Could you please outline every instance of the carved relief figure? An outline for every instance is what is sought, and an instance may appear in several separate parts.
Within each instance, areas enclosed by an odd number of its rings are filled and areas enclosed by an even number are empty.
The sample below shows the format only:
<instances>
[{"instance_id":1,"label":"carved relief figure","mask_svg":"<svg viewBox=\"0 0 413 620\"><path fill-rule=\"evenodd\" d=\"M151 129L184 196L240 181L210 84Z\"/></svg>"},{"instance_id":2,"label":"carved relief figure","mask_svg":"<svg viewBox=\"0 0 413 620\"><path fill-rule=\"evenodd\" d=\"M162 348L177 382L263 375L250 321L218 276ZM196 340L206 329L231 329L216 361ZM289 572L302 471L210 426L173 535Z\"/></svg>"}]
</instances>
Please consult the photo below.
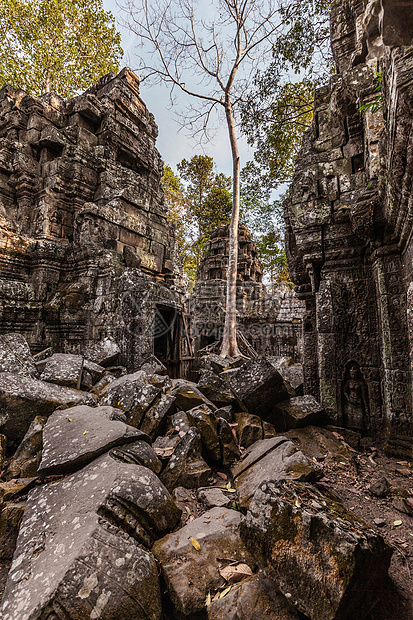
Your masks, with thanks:
<instances>
[{"instance_id":1,"label":"carved relief figure","mask_svg":"<svg viewBox=\"0 0 413 620\"><path fill-rule=\"evenodd\" d=\"M62 225L62 214L58 211L54 211L50 218L50 232L54 235L60 238L61 237Z\"/></svg>"},{"instance_id":2,"label":"carved relief figure","mask_svg":"<svg viewBox=\"0 0 413 620\"><path fill-rule=\"evenodd\" d=\"M46 216L44 210L41 208L39 208L35 216L34 221L34 236L42 236L46 231L45 232Z\"/></svg>"},{"instance_id":3,"label":"carved relief figure","mask_svg":"<svg viewBox=\"0 0 413 620\"><path fill-rule=\"evenodd\" d=\"M98 218L93 214L89 212L79 213L76 219L75 234L75 238L78 245L82 248L89 246L96 246L101 245L102 241L99 218Z\"/></svg>"},{"instance_id":4,"label":"carved relief figure","mask_svg":"<svg viewBox=\"0 0 413 620\"><path fill-rule=\"evenodd\" d=\"M369 410L367 386L360 370L359 365L355 362L350 362L347 367L343 383L342 390L343 425L348 428L365 431L369 429Z\"/></svg>"}]
</instances>

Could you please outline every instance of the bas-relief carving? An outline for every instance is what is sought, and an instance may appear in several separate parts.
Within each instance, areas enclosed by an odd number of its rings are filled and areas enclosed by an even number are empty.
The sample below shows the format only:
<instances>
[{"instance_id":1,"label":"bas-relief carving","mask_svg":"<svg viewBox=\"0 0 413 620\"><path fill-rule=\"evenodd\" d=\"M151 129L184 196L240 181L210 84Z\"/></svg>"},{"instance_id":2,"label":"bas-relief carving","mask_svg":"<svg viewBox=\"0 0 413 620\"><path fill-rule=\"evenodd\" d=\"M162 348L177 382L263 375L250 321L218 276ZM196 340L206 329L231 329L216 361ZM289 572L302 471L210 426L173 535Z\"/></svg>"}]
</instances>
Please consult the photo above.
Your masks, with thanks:
<instances>
[{"instance_id":1,"label":"bas-relief carving","mask_svg":"<svg viewBox=\"0 0 413 620\"><path fill-rule=\"evenodd\" d=\"M350 427L365 432L381 432L390 438L404 424L404 432L413 437L411 384L413 365L413 287L409 258L413 253L413 204L409 198L413 193L412 156L409 145L413 129L412 97L413 56L411 47L394 47L396 36L383 53L381 22L377 9L381 2L333 1L332 45L339 73L316 93L313 128L305 134L289 196L285 204L286 224L286 246L291 276L297 285L298 296L306 301L308 313L304 321L306 390L315 396L336 394L336 411L331 413ZM376 70L383 73L383 103L376 113L362 112L359 107L378 98ZM330 201L331 211L328 218L323 201L326 197ZM328 283L332 294L325 294ZM317 268L322 265L318 278Z\"/></svg>"},{"instance_id":2,"label":"bas-relief carving","mask_svg":"<svg viewBox=\"0 0 413 620\"><path fill-rule=\"evenodd\" d=\"M364 379L359 366L357 362L352 361L347 364L344 379L342 385L342 407L343 425L347 428L367 432L370 428L370 417L368 393L367 385Z\"/></svg>"}]
</instances>

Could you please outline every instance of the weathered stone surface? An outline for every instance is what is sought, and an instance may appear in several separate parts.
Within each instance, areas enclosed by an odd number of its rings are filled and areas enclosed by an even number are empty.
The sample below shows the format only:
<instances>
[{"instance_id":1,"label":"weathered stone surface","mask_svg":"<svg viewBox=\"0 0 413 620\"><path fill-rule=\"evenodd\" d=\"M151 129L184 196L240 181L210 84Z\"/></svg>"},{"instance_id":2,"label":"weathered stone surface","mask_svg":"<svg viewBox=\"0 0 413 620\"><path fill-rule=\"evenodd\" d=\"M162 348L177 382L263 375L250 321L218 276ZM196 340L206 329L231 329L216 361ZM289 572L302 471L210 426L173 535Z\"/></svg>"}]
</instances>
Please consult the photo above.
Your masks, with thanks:
<instances>
[{"instance_id":1,"label":"weathered stone surface","mask_svg":"<svg viewBox=\"0 0 413 620\"><path fill-rule=\"evenodd\" d=\"M43 446L42 459L38 470L38 474L61 474L77 470L86 465L111 448L141 439L150 443L150 439L145 433L125 424L125 415L121 410L106 406L92 408L88 406L77 406L69 409L55 411L49 418L43 430Z\"/></svg>"},{"instance_id":2,"label":"weathered stone surface","mask_svg":"<svg viewBox=\"0 0 413 620\"><path fill-rule=\"evenodd\" d=\"M168 433L177 433L181 436L188 431L191 427L191 423L190 423L186 412L182 411L178 411L178 412L170 416L167 420L167 425L166 429Z\"/></svg>"},{"instance_id":3,"label":"weathered stone surface","mask_svg":"<svg viewBox=\"0 0 413 620\"><path fill-rule=\"evenodd\" d=\"M142 431L146 432L151 438L154 438L156 434L162 432L166 423L166 419L174 413L176 409L176 405L175 398L169 394L162 394L160 400L155 402L146 412L143 419L140 427Z\"/></svg>"},{"instance_id":4,"label":"weathered stone surface","mask_svg":"<svg viewBox=\"0 0 413 620\"><path fill-rule=\"evenodd\" d=\"M202 445L200 432L195 428L190 428L178 443L165 469L160 476L161 480L170 491L177 486L182 486L186 488L194 488L206 485L212 473L210 468L202 458Z\"/></svg>"},{"instance_id":5,"label":"weathered stone surface","mask_svg":"<svg viewBox=\"0 0 413 620\"><path fill-rule=\"evenodd\" d=\"M117 343L111 337L106 337L100 341L87 347L83 351L84 357L96 364L104 366L109 366L115 362L119 355L120 349Z\"/></svg>"},{"instance_id":6,"label":"weathered stone surface","mask_svg":"<svg viewBox=\"0 0 413 620\"><path fill-rule=\"evenodd\" d=\"M314 470L305 456L297 449L295 445L284 437L275 437L275 438L258 441L245 452L242 460L233 467L232 472L235 479L234 483L238 493L238 497L241 507L248 507L254 494L263 481L273 482L284 479L301 480L305 481L314 479Z\"/></svg>"},{"instance_id":7,"label":"weathered stone surface","mask_svg":"<svg viewBox=\"0 0 413 620\"><path fill-rule=\"evenodd\" d=\"M274 408L273 415L271 421L274 425L277 431L284 432L291 429L303 427L311 425L317 426L321 426L328 421L327 417L323 408L310 394L303 396L298 396L276 404Z\"/></svg>"},{"instance_id":8,"label":"weathered stone surface","mask_svg":"<svg viewBox=\"0 0 413 620\"><path fill-rule=\"evenodd\" d=\"M215 373L205 369L201 371L197 386L200 392L203 394L218 407L222 407L237 402L232 392L227 385L226 382Z\"/></svg>"},{"instance_id":9,"label":"weathered stone surface","mask_svg":"<svg viewBox=\"0 0 413 620\"><path fill-rule=\"evenodd\" d=\"M240 451L231 427L227 421L223 418L218 418L218 432L221 449L221 460L224 467L230 467L235 461L239 459Z\"/></svg>"},{"instance_id":10,"label":"weathered stone surface","mask_svg":"<svg viewBox=\"0 0 413 620\"><path fill-rule=\"evenodd\" d=\"M139 427L147 410L156 398L161 392L161 390L149 383L148 377L144 371L137 371L136 373L125 375L111 382L103 392L100 402L103 405L108 405L120 408L127 413L127 421L131 426Z\"/></svg>"},{"instance_id":11,"label":"weathered stone surface","mask_svg":"<svg viewBox=\"0 0 413 620\"><path fill-rule=\"evenodd\" d=\"M263 433L262 420L258 416L252 415L246 412L238 412L234 414L234 419L238 426L237 433L239 445L245 448L249 447L257 441L263 439Z\"/></svg>"},{"instance_id":12,"label":"weathered stone surface","mask_svg":"<svg viewBox=\"0 0 413 620\"><path fill-rule=\"evenodd\" d=\"M81 385L84 359L83 356L68 354L56 353L46 360L45 367L40 377L41 380L77 389L80 389Z\"/></svg>"},{"instance_id":13,"label":"weathered stone surface","mask_svg":"<svg viewBox=\"0 0 413 620\"><path fill-rule=\"evenodd\" d=\"M283 594L289 594L298 610L311 618L319 620L342 620L354 617L365 618L377 598L389 566L392 550L380 536L353 515L345 510L338 500L323 494L310 485L288 481L276 482L263 482L255 494L241 529L242 536L262 567L268 568L268 574Z\"/></svg>"},{"instance_id":14,"label":"weathered stone surface","mask_svg":"<svg viewBox=\"0 0 413 620\"><path fill-rule=\"evenodd\" d=\"M10 372L23 375L30 375L38 379L39 375L34 360L31 354L29 346L24 336L18 333L9 333L0 336L0 372Z\"/></svg>"},{"instance_id":15,"label":"weathered stone surface","mask_svg":"<svg viewBox=\"0 0 413 620\"><path fill-rule=\"evenodd\" d=\"M220 507L221 508L230 508L232 503L231 499L223 493L221 489L214 487L202 487L197 490L197 498L208 508Z\"/></svg>"},{"instance_id":16,"label":"weathered stone surface","mask_svg":"<svg viewBox=\"0 0 413 620\"><path fill-rule=\"evenodd\" d=\"M294 364L296 365L286 366L282 365L277 369L280 373L284 380L290 384L294 391L296 396L303 396L304 384L304 370L302 364Z\"/></svg>"},{"instance_id":17,"label":"weathered stone surface","mask_svg":"<svg viewBox=\"0 0 413 620\"><path fill-rule=\"evenodd\" d=\"M9 481L5 482L0 482L0 497L5 501L13 500L20 496L28 493L34 485L38 477L31 477L29 478L23 478L13 479Z\"/></svg>"},{"instance_id":18,"label":"weathered stone surface","mask_svg":"<svg viewBox=\"0 0 413 620\"><path fill-rule=\"evenodd\" d=\"M391 491L391 485L385 477L383 477L378 480L372 484L370 486L368 490L373 495L380 498L385 497L389 495Z\"/></svg>"},{"instance_id":19,"label":"weathered stone surface","mask_svg":"<svg viewBox=\"0 0 413 620\"><path fill-rule=\"evenodd\" d=\"M103 376L106 372L106 369L102 366L91 361L87 359L84 359L83 368L84 372L87 371L91 376L94 384L98 382Z\"/></svg>"},{"instance_id":20,"label":"weathered stone surface","mask_svg":"<svg viewBox=\"0 0 413 620\"><path fill-rule=\"evenodd\" d=\"M207 608L208 620L264 620L298 620L299 617L297 612L287 600L284 596L277 592L274 582L261 573L246 580L239 584L234 584L231 590L224 598L215 601Z\"/></svg>"},{"instance_id":21,"label":"weathered stone surface","mask_svg":"<svg viewBox=\"0 0 413 620\"><path fill-rule=\"evenodd\" d=\"M153 445L153 448L158 457L162 460L169 460L180 441L180 438L178 434L172 435L157 437Z\"/></svg>"},{"instance_id":22,"label":"weathered stone surface","mask_svg":"<svg viewBox=\"0 0 413 620\"><path fill-rule=\"evenodd\" d=\"M411 155L411 131L413 120L411 104L413 66L410 33L406 35L411 19L411 3L369 1L365 2L333 0L331 26L332 49L338 73L316 92L312 127L305 134L285 208L286 228L286 248L290 275L295 284L298 298L305 300L304 339L305 394L313 394L336 424L369 436L380 434L387 437L387 450L409 459L413 441L412 359L413 343L413 266L412 207L413 159ZM402 46L400 42L410 40L408 45ZM382 74L378 80L377 66Z\"/></svg>"},{"instance_id":23,"label":"weathered stone surface","mask_svg":"<svg viewBox=\"0 0 413 620\"><path fill-rule=\"evenodd\" d=\"M80 471L55 484L37 489L30 494L3 600L2 615L3 620L26 620L43 615L48 610L63 609L69 618L78 619L88 617L105 619L114 618L151 618L158 620L161 616L160 594L156 565L152 556L138 546L137 541L147 544L173 527L179 519L180 513L169 494L153 473L145 467L120 463L105 455Z\"/></svg>"},{"instance_id":24,"label":"weathered stone surface","mask_svg":"<svg viewBox=\"0 0 413 620\"><path fill-rule=\"evenodd\" d=\"M198 390L195 384L188 382L179 381L179 385L170 393L175 397L176 405L179 410L188 411L193 408L203 404L207 405L211 409L215 411L217 407Z\"/></svg>"},{"instance_id":25,"label":"weathered stone surface","mask_svg":"<svg viewBox=\"0 0 413 620\"><path fill-rule=\"evenodd\" d=\"M154 355L147 355L138 362L136 366L136 370L143 370L146 374L151 375L155 374L163 376L167 375L167 369L163 363Z\"/></svg>"},{"instance_id":26,"label":"weathered stone surface","mask_svg":"<svg viewBox=\"0 0 413 620\"><path fill-rule=\"evenodd\" d=\"M226 420L228 422L232 422L233 420L233 406L231 405L227 405L229 406L221 407L215 411L215 414L217 418L222 418Z\"/></svg>"},{"instance_id":27,"label":"weathered stone surface","mask_svg":"<svg viewBox=\"0 0 413 620\"><path fill-rule=\"evenodd\" d=\"M26 478L36 476L38 467L42 456L43 434L43 428L46 422L47 418L42 416L36 416L30 425L28 430L13 456L5 473L6 480L19 477Z\"/></svg>"},{"instance_id":28,"label":"weathered stone surface","mask_svg":"<svg viewBox=\"0 0 413 620\"><path fill-rule=\"evenodd\" d=\"M274 404L285 399L288 395L281 376L269 362L265 357L260 356L250 360L241 367L236 374L229 379L228 382L231 388L245 407L249 413L253 414L265 419L271 416Z\"/></svg>"},{"instance_id":29,"label":"weathered stone surface","mask_svg":"<svg viewBox=\"0 0 413 620\"><path fill-rule=\"evenodd\" d=\"M5 458L7 445L7 439L5 435L0 434L0 470L3 470L3 463Z\"/></svg>"},{"instance_id":30,"label":"weathered stone surface","mask_svg":"<svg viewBox=\"0 0 413 620\"><path fill-rule=\"evenodd\" d=\"M201 405L186 412L189 422L199 430L201 436L201 440L207 454L210 459L217 462L221 459L221 452L220 443L218 435L218 422L213 412L205 405Z\"/></svg>"},{"instance_id":31,"label":"weathered stone surface","mask_svg":"<svg viewBox=\"0 0 413 620\"><path fill-rule=\"evenodd\" d=\"M25 502L14 502L3 505L0 514L0 561L11 560L15 551L16 543L20 525L22 520L25 508Z\"/></svg>"},{"instance_id":32,"label":"weathered stone surface","mask_svg":"<svg viewBox=\"0 0 413 620\"><path fill-rule=\"evenodd\" d=\"M22 440L32 421L37 415L48 416L59 406L69 406L81 404L94 405L95 401L91 394L48 383L32 378L5 372L0 374L0 431L7 436L10 442L17 442Z\"/></svg>"},{"instance_id":33,"label":"weathered stone surface","mask_svg":"<svg viewBox=\"0 0 413 620\"><path fill-rule=\"evenodd\" d=\"M171 599L177 610L185 615L198 612L204 608L207 594L224 583L218 569L226 565L225 559L245 562L254 568L254 564L239 536L239 531L241 516L239 512L222 508L214 508L180 530L157 541L152 549L155 556L161 564L163 576L166 582ZM200 543L201 551L197 551L191 543L190 536ZM179 565L176 558L180 559Z\"/></svg>"},{"instance_id":34,"label":"weathered stone surface","mask_svg":"<svg viewBox=\"0 0 413 620\"><path fill-rule=\"evenodd\" d=\"M158 458L153 448L147 443L147 439L144 438L132 443L116 447L110 450L110 455L114 458L125 463L130 463L144 466L153 471L154 473L159 474L162 468L161 462Z\"/></svg>"},{"instance_id":35,"label":"weathered stone surface","mask_svg":"<svg viewBox=\"0 0 413 620\"><path fill-rule=\"evenodd\" d=\"M325 464L337 464L344 465L348 473L357 474L357 464L350 448L342 443L334 434L330 429L309 426L288 431L285 435L288 439L292 441L303 454L311 460L315 459Z\"/></svg>"}]
</instances>

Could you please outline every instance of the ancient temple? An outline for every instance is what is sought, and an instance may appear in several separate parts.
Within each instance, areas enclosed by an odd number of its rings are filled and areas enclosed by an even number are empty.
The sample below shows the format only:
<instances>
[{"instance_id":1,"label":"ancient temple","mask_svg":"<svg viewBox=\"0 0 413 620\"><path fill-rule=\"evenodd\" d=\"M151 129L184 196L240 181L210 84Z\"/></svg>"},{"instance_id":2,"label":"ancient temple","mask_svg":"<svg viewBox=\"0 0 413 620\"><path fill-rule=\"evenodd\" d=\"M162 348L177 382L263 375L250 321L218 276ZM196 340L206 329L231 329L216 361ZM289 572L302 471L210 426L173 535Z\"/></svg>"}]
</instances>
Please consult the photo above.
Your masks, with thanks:
<instances>
[{"instance_id":1,"label":"ancient temple","mask_svg":"<svg viewBox=\"0 0 413 620\"><path fill-rule=\"evenodd\" d=\"M121 347L120 362L132 369L141 354L154 352L163 359L178 363L182 342L186 342L182 321L183 292L173 229L167 218L160 181L164 166L156 148L157 126L139 95L139 80L131 70L126 68L117 75L109 74L83 94L66 101L53 93L37 97L7 86L0 91L0 322L2 332L17 331L24 334L35 352L51 345L56 351L75 352L108 336L112 336Z\"/></svg>"},{"instance_id":2,"label":"ancient temple","mask_svg":"<svg viewBox=\"0 0 413 620\"><path fill-rule=\"evenodd\" d=\"M275 295L269 295L262 281L263 273L256 246L246 225L240 222L237 283L237 321L239 330L249 344L260 354L276 357L292 357L295 362L301 362L301 344L302 318L304 306L287 287L281 287ZM225 316L226 294L226 284L229 250L229 225L217 227L212 233L205 249L205 253L198 270L196 282L191 300L192 332L194 339L194 348L196 352L221 339Z\"/></svg>"},{"instance_id":3,"label":"ancient temple","mask_svg":"<svg viewBox=\"0 0 413 620\"><path fill-rule=\"evenodd\" d=\"M413 191L413 6L411 2L380 0L333 0L332 5L332 48L338 73L316 93L313 126L305 135L285 211L287 230L286 246L291 276L296 285L297 296L307 304L304 322L305 390L319 399L332 418L339 423L366 433L386 433L388 449L411 452L412 423L413 301Z\"/></svg>"}]
</instances>

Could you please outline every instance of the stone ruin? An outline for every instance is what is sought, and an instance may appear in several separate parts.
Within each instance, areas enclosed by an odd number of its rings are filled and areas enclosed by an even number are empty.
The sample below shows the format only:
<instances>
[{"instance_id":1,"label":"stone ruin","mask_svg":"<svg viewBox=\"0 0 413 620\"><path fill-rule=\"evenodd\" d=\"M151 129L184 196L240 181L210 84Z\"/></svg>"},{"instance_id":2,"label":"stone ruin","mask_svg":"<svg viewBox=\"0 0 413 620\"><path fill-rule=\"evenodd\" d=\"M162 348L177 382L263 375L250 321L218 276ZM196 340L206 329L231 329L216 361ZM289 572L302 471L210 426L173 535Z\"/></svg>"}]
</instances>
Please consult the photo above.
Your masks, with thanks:
<instances>
[{"instance_id":1,"label":"stone ruin","mask_svg":"<svg viewBox=\"0 0 413 620\"><path fill-rule=\"evenodd\" d=\"M119 363L134 369L143 354L155 353L166 362L172 375L181 372L179 359L188 353L188 340L183 324L183 292L173 228L167 218L160 182L164 165L155 146L158 128L139 95L139 80L131 70L126 68L117 75L109 74L83 94L66 101L53 93L37 97L6 86L0 92L0 333L15 331L25 335L34 353L50 345L57 351L76 353L106 338L114 339L120 348Z\"/></svg>"},{"instance_id":2,"label":"stone ruin","mask_svg":"<svg viewBox=\"0 0 413 620\"><path fill-rule=\"evenodd\" d=\"M280 286L275 294L270 295L262 281L263 273L256 246L246 225L241 223L239 227L239 244L237 286L237 324L240 332L257 353L276 358L288 357L298 364L302 359L302 319L304 311L304 305L287 286ZM192 332L194 340L194 351L198 352L221 339L225 316L226 294L226 284L229 250L229 225L218 227L212 232L199 267L191 302Z\"/></svg>"},{"instance_id":3,"label":"stone ruin","mask_svg":"<svg viewBox=\"0 0 413 620\"><path fill-rule=\"evenodd\" d=\"M297 297L307 305L304 320L304 357L305 391L317 398L335 422L366 434L386 435L388 450L412 457L412 385L413 343L412 299L413 283L412 198L413 158L412 154L413 94L413 10L411 2L383 0L334 1L332 5L331 35L333 52L338 71L327 84L316 92L313 125L305 134L285 210L287 228L286 247L291 277L296 284ZM361 107L376 102L378 109ZM382 91L376 76L381 71Z\"/></svg>"}]
</instances>

